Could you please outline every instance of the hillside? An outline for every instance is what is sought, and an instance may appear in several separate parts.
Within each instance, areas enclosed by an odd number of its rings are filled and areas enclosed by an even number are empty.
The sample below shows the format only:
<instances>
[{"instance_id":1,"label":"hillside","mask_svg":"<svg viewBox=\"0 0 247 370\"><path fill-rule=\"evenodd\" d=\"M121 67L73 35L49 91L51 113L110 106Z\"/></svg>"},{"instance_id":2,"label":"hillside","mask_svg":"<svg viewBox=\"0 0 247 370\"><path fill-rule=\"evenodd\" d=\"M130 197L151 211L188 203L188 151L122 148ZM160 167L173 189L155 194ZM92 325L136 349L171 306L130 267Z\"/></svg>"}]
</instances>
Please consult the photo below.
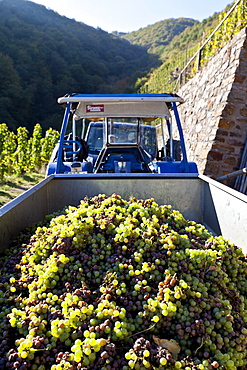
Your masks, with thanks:
<instances>
[{"instance_id":1,"label":"hillside","mask_svg":"<svg viewBox=\"0 0 247 370\"><path fill-rule=\"evenodd\" d=\"M181 27L181 22L184 27L182 32L176 34L167 42L165 41L171 31L168 26L169 24L164 21L132 33L128 38L132 43L143 45L148 45L149 51L157 54L162 62L161 65L150 72L144 77L139 78L136 83L136 89L142 92L146 90L147 83L149 92L159 92L163 91L172 92L173 88L173 79L172 74L174 70L181 70L187 61L200 46L207 33L208 33L217 26L219 14L215 13L214 15L200 22L183 18L175 20L174 19L173 28ZM153 31L161 29L162 24L166 27L167 25L167 36L163 37L156 37L157 33ZM153 38L151 38L149 31L152 31ZM146 43L149 39L149 44ZM144 88L141 87L145 84Z\"/></svg>"},{"instance_id":2,"label":"hillside","mask_svg":"<svg viewBox=\"0 0 247 370\"><path fill-rule=\"evenodd\" d=\"M238 33L243 28L247 26L247 0L240 0L242 1L230 3L221 13L215 13L210 17L201 22L197 22L192 26L187 28L181 33L173 37L172 41L160 49L156 51L153 47L152 51L157 52L162 61L162 65L149 72L146 76L137 80L135 87L140 92L173 92L180 72L196 52L228 13L229 9L234 9L201 52L200 66L205 65L210 58L232 39L234 35ZM183 83L195 74L198 68L198 56L192 62L183 77ZM138 40L137 34L135 39Z\"/></svg>"},{"instance_id":3,"label":"hillside","mask_svg":"<svg viewBox=\"0 0 247 370\"><path fill-rule=\"evenodd\" d=\"M161 56L164 51L165 46L172 42L174 37L181 34L184 30L198 22L192 19L185 18L181 18L175 19L171 18L171 19L164 20L148 26L137 31L132 32L122 35L122 38L126 39L135 45L143 46L147 48L149 53L155 53Z\"/></svg>"},{"instance_id":4,"label":"hillside","mask_svg":"<svg viewBox=\"0 0 247 370\"><path fill-rule=\"evenodd\" d=\"M132 92L135 80L159 64L158 57L147 53L146 48L136 45L132 45L127 41L99 29L94 28L67 18L45 7L26 0L0 0L0 7L0 121L7 123L10 128L14 129L20 125L32 128L38 121L45 130L51 126L55 128L60 127L61 111L56 102L58 97L67 93L79 92L84 93L99 93Z\"/></svg>"}]
</instances>

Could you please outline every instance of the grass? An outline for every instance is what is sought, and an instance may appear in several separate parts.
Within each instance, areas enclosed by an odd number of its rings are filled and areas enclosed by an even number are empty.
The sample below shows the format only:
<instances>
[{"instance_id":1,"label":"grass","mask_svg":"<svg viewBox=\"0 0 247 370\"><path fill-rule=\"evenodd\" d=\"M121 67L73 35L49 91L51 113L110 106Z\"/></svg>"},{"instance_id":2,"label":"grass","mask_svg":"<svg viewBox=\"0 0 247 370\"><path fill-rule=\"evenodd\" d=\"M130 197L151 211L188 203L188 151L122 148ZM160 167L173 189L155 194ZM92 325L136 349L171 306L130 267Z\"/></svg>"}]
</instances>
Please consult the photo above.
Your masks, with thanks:
<instances>
[{"instance_id":1,"label":"grass","mask_svg":"<svg viewBox=\"0 0 247 370\"><path fill-rule=\"evenodd\" d=\"M43 173L39 173L33 172L35 173L20 175L22 176L12 175L6 176L3 181L0 182L0 207L6 204L36 184L40 181L45 178L45 174Z\"/></svg>"}]
</instances>

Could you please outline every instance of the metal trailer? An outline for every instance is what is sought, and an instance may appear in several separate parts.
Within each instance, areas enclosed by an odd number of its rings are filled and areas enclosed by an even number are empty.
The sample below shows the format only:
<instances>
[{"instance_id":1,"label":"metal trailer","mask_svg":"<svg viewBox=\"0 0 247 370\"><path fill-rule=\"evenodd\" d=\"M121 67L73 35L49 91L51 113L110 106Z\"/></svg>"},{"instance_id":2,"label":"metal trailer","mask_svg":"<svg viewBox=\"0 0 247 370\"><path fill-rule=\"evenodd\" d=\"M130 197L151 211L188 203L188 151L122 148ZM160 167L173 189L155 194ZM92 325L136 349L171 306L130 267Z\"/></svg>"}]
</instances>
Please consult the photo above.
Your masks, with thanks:
<instances>
[{"instance_id":1,"label":"metal trailer","mask_svg":"<svg viewBox=\"0 0 247 370\"><path fill-rule=\"evenodd\" d=\"M127 200L131 195L141 199L154 198L158 204L169 204L181 211L185 218L204 224L211 231L217 235L222 235L247 253L247 196L203 175L191 174L148 174L103 174L77 174L73 175L55 174L48 177L0 209L0 252L9 246L11 239L27 226L43 220L45 216L59 210L68 205L78 205L81 199L101 194L111 195L115 192Z\"/></svg>"}]
</instances>

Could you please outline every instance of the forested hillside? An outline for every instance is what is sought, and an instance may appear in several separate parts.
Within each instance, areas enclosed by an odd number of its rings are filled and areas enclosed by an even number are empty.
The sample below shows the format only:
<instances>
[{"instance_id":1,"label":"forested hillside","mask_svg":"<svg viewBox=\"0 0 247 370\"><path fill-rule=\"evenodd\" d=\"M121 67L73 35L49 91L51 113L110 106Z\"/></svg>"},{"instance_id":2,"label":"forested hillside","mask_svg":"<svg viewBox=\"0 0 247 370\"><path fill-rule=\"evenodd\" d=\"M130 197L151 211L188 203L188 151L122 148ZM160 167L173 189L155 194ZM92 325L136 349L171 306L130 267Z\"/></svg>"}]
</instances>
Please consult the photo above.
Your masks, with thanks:
<instances>
[{"instance_id":1,"label":"forested hillside","mask_svg":"<svg viewBox=\"0 0 247 370\"><path fill-rule=\"evenodd\" d=\"M175 19L171 18L171 19L164 20L148 26L137 31L131 32L123 35L122 38L126 39L133 44L143 46L147 48L149 53L155 53L159 55L162 55L165 49L165 46L171 42L175 36L179 35L186 29L190 27L199 22L192 19L185 18L181 18Z\"/></svg>"},{"instance_id":2,"label":"forested hillside","mask_svg":"<svg viewBox=\"0 0 247 370\"><path fill-rule=\"evenodd\" d=\"M0 0L0 121L8 124L9 128L14 129L19 126L25 126L30 130L38 121L45 130L51 126L55 128L60 127L61 114L60 109L56 101L58 97L67 93L79 92L84 93L98 93L133 92L133 86L136 78L142 76L151 68L159 64L158 57L147 53L146 48L136 45L132 45L127 41L103 31L61 16L45 7L26 0Z\"/></svg>"}]
</instances>

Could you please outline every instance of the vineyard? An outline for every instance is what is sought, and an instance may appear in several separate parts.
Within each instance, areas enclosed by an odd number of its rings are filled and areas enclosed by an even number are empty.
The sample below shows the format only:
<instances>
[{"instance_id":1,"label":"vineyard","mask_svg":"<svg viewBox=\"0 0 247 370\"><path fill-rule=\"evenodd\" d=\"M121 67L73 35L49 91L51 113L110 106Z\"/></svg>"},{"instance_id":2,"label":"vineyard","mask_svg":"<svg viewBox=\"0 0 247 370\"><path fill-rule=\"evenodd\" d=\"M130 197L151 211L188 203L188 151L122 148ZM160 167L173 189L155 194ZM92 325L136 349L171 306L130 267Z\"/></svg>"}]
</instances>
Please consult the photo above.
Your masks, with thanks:
<instances>
[{"instance_id":1,"label":"vineyard","mask_svg":"<svg viewBox=\"0 0 247 370\"><path fill-rule=\"evenodd\" d=\"M200 26L197 24L187 29L177 38L168 45L162 56L164 63L158 68L144 78L136 80L136 88L142 93L147 91L155 93L166 91L175 91L182 84L186 82L195 75L199 67L206 65L208 61L238 33L247 25L247 0L240 0L234 9L228 14L230 6L227 6L225 10L218 14L215 20L215 16L203 21ZM222 22L221 26L216 31L216 26ZM198 57L198 51L200 51L200 60ZM205 45L202 49L201 46L205 41ZM199 37L194 35L195 31ZM211 28L209 26L211 21Z\"/></svg>"},{"instance_id":2,"label":"vineyard","mask_svg":"<svg viewBox=\"0 0 247 370\"><path fill-rule=\"evenodd\" d=\"M214 55L232 39L236 34L240 32L241 29L247 26L247 0L242 0L225 20L222 25L217 31L204 48L203 53L201 64L203 65ZM219 14L219 23L226 17L228 9L227 9Z\"/></svg>"},{"instance_id":3,"label":"vineyard","mask_svg":"<svg viewBox=\"0 0 247 370\"><path fill-rule=\"evenodd\" d=\"M21 175L35 171L39 171L43 167L47 165L53 149L59 138L59 132L51 128L46 131L44 137L42 134L42 129L40 124L36 124L31 136L26 127L18 127L17 132L15 133L9 130L7 124L3 123L0 126L0 181L4 180L7 174L10 175L12 174Z\"/></svg>"}]
</instances>

